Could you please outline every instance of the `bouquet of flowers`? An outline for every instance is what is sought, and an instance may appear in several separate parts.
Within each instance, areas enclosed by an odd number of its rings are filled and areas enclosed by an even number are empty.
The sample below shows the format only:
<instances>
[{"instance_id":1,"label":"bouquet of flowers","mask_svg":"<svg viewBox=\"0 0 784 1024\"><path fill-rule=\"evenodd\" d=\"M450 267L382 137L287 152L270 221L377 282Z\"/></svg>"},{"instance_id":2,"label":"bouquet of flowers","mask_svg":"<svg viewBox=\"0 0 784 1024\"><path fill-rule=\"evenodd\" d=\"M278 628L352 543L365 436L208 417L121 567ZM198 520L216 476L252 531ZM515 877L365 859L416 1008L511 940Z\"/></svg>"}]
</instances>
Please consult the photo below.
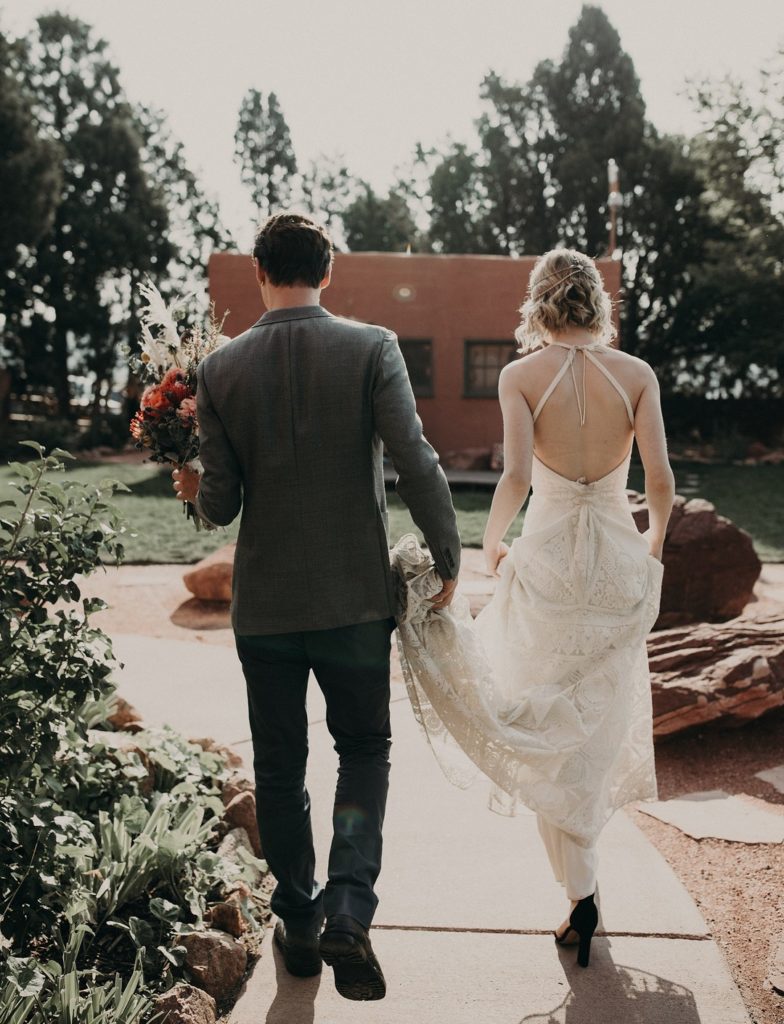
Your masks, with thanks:
<instances>
[{"instance_id":1,"label":"bouquet of flowers","mask_svg":"<svg viewBox=\"0 0 784 1024\"><path fill-rule=\"evenodd\" d=\"M182 319L182 308L168 306L153 283L148 281L139 288L145 303L140 312L141 328L140 353L131 357L130 368L145 387L140 402L140 408L131 421L130 432L138 448L149 450L151 461L172 465L180 469L198 459L199 443L196 404L197 368L202 359L228 339L222 333L223 320L216 320L213 305L206 324L196 322L178 329L178 320ZM198 530L205 524L189 501L184 506L185 515L193 521Z\"/></svg>"}]
</instances>

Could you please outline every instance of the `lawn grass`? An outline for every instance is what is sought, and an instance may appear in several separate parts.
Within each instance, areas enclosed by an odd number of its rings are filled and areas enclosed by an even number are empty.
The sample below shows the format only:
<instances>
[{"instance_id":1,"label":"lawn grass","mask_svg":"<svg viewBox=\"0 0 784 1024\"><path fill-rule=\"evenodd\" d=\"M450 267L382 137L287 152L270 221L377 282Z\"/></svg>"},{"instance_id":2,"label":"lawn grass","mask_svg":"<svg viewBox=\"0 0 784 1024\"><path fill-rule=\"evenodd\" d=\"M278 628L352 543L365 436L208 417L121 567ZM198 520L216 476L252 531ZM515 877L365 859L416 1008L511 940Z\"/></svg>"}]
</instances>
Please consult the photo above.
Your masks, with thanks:
<instances>
[{"instance_id":1,"label":"lawn grass","mask_svg":"<svg viewBox=\"0 0 784 1024\"><path fill-rule=\"evenodd\" d=\"M131 489L131 494L118 494L115 500L128 521L130 533L126 543L127 561L135 563L192 563L236 537L238 521L226 529L197 532L185 518L173 496L170 473L153 465L77 463L66 472L81 480L95 483L108 477L119 480ZM758 554L763 561L784 563L784 466L764 465L755 466L693 463L675 463L677 492L689 497L702 497L712 502L720 514L725 515L751 534ZM453 492L461 536L465 546L480 546L491 497L491 491L458 489ZM418 533L405 506L394 493L389 493L390 538L394 541L409 530ZM0 469L0 499L18 496L10 486L11 472L6 466ZM643 482L641 466L632 465L628 486L641 491ZM508 540L519 534L523 518L521 514L510 531Z\"/></svg>"}]
</instances>

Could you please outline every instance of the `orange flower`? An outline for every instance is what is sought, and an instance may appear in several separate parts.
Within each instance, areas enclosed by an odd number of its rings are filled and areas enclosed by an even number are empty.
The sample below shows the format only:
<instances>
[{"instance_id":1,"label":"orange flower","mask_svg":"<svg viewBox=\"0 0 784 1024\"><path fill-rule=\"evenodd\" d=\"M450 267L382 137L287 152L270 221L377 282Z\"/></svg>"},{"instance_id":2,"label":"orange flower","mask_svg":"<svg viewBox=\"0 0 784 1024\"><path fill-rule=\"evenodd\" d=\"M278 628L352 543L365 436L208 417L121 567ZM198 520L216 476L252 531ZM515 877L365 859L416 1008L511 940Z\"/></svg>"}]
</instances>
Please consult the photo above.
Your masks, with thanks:
<instances>
[{"instance_id":1,"label":"orange flower","mask_svg":"<svg viewBox=\"0 0 784 1024\"><path fill-rule=\"evenodd\" d=\"M144 429L144 419L141 412L137 412L132 419L130 425L130 435L137 441L141 440Z\"/></svg>"},{"instance_id":2,"label":"orange flower","mask_svg":"<svg viewBox=\"0 0 784 1024\"><path fill-rule=\"evenodd\" d=\"M150 385L144 392L141 399L141 403L142 410L146 410L163 411L171 407L171 403L168 397L163 390L162 385Z\"/></svg>"},{"instance_id":3,"label":"orange flower","mask_svg":"<svg viewBox=\"0 0 784 1024\"><path fill-rule=\"evenodd\" d=\"M193 395L185 380L185 374L183 370L175 367L169 370L164 376L159 386L169 400L171 404L177 406L185 399Z\"/></svg>"}]
</instances>

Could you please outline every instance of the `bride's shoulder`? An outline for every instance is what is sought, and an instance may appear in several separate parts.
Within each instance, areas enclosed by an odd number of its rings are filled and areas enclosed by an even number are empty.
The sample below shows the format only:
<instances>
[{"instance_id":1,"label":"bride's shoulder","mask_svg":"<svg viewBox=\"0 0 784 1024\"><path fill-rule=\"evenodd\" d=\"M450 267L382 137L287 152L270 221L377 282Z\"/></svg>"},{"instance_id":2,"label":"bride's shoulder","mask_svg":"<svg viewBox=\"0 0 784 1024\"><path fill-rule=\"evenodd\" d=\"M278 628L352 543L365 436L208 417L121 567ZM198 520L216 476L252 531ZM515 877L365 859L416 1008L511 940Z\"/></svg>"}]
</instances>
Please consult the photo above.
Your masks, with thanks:
<instances>
[{"instance_id":1,"label":"bride's shoulder","mask_svg":"<svg viewBox=\"0 0 784 1024\"><path fill-rule=\"evenodd\" d=\"M651 376L655 376L655 372L651 366L647 361L640 357L619 349L609 347L608 352L609 358L608 362L611 361L618 367L622 367L629 372L638 376L642 379L647 379Z\"/></svg>"}]
</instances>

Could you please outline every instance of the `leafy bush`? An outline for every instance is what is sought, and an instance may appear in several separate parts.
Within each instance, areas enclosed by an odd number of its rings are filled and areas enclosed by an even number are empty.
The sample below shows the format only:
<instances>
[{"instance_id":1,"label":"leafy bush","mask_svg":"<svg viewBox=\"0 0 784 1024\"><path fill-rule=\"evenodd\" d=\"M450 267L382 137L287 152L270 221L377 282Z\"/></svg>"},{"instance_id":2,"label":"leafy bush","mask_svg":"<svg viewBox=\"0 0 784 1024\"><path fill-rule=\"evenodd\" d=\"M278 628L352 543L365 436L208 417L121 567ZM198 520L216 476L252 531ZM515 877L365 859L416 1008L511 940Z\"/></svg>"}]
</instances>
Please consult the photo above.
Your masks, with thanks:
<instances>
[{"instance_id":1,"label":"leafy bush","mask_svg":"<svg viewBox=\"0 0 784 1024\"><path fill-rule=\"evenodd\" d=\"M19 445L24 443L24 438L34 434L41 446L47 449L58 447L65 449L75 447L78 443L80 431L75 421L60 417L42 417L23 423L12 422L8 426L2 438L2 445L3 455L7 457L17 450Z\"/></svg>"},{"instance_id":2,"label":"leafy bush","mask_svg":"<svg viewBox=\"0 0 784 1024\"><path fill-rule=\"evenodd\" d=\"M112 732L108 720L113 706L112 655L110 639L90 623L90 615L104 605L100 600L82 598L78 580L108 559L121 560L124 527L109 499L122 486L106 479L97 485L54 479L70 456L59 449L47 455L38 443L26 442L36 455L32 462L13 464L23 503L2 502L0 526L0 882L0 1006L0 1024L41 1024L52 1019L99 1024L130 1024L149 1014L151 993L185 974L178 934L202 927L207 906L252 877L262 863L249 855L241 865L217 854L218 825L223 809L219 786L230 774L223 757L186 740L170 728L129 734ZM246 900L242 908L251 925L259 925L260 910Z\"/></svg>"}]
</instances>

